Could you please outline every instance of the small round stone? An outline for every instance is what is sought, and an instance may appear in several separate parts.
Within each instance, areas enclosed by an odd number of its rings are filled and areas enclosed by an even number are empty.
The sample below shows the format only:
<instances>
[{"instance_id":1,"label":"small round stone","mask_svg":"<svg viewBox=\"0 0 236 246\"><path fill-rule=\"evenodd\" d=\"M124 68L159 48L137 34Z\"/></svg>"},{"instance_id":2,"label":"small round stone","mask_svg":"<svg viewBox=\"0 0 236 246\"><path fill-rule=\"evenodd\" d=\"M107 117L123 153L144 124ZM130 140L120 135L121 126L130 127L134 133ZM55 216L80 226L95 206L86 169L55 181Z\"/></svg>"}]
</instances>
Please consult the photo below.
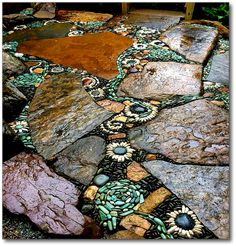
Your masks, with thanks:
<instances>
[{"instance_id":1,"label":"small round stone","mask_svg":"<svg viewBox=\"0 0 236 246\"><path fill-rule=\"evenodd\" d=\"M194 221L191 216L185 213L184 213L177 215L177 217L175 219L175 223L178 227L183 229L185 230L189 230L193 229L195 225Z\"/></svg>"},{"instance_id":2,"label":"small round stone","mask_svg":"<svg viewBox=\"0 0 236 246\"><path fill-rule=\"evenodd\" d=\"M120 146L115 148L114 147L113 152L118 155L123 155L127 153L127 148L122 146Z\"/></svg>"},{"instance_id":3,"label":"small round stone","mask_svg":"<svg viewBox=\"0 0 236 246\"><path fill-rule=\"evenodd\" d=\"M144 107L137 105L132 105L130 108L132 112L137 113L143 113L147 111L148 110Z\"/></svg>"},{"instance_id":4,"label":"small round stone","mask_svg":"<svg viewBox=\"0 0 236 246\"><path fill-rule=\"evenodd\" d=\"M94 208L92 204L87 204L83 205L83 206L81 210L82 213L88 213L90 211Z\"/></svg>"},{"instance_id":5,"label":"small round stone","mask_svg":"<svg viewBox=\"0 0 236 246\"><path fill-rule=\"evenodd\" d=\"M21 125L17 125L16 124L15 129L22 129L24 127Z\"/></svg>"},{"instance_id":6,"label":"small round stone","mask_svg":"<svg viewBox=\"0 0 236 246\"><path fill-rule=\"evenodd\" d=\"M100 174L96 176L93 181L94 181L94 183L98 186L102 186L106 184L109 180L109 177L108 176L103 174Z\"/></svg>"}]
</instances>

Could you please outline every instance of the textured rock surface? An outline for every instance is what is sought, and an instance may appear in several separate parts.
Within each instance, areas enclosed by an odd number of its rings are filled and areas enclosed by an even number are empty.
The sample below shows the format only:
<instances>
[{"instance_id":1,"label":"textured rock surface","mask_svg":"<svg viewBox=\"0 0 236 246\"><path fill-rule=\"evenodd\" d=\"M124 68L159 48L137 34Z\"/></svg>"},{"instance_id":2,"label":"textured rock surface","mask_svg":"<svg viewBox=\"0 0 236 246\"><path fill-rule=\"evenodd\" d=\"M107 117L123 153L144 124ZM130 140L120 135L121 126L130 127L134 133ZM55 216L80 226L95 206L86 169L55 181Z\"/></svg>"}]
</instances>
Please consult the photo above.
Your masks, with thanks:
<instances>
[{"instance_id":1,"label":"textured rock surface","mask_svg":"<svg viewBox=\"0 0 236 246\"><path fill-rule=\"evenodd\" d=\"M150 175L140 164L134 161L127 167L127 177L129 180L136 181L136 182Z\"/></svg>"},{"instance_id":2,"label":"textured rock surface","mask_svg":"<svg viewBox=\"0 0 236 246\"><path fill-rule=\"evenodd\" d=\"M99 101L95 102L100 106L103 107L108 110L111 111L116 112L114 113L118 113L120 112L124 109L125 105L121 103L113 101L106 99L104 100Z\"/></svg>"},{"instance_id":3,"label":"textured rock surface","mask_svg":"<svg viewBox=\"0 0 236 246\"><path fill-rule=\"evenodd\" d=\"M227 164L229 163L229 117L227 111L214 105L210 102L206 100L198 100L175 108L162 110L156 118L140 127L137 127L130 130L129 135L132 146L137 148L141 148L152 153L160 153L173 160L178 163L187 164L187 163L216 165Z\"/></svg>"},{"instance_id":4,"label":"textured rock surface","mask_svg":"<svg viewBox=\"0 0 236 246\"><path fill-rule=\"evenodd\" d=\"M105 147L105 140L99 137L95 136L91 136L79 140L74 143L61 152L57 157L57 161L53 165L54 170L58 173L63 174L69 177L74 180L79 182L85 185L89 184L93 178L97 170L97 167L100 161L104 158L105 154L104 155Z\"/></svg>"},{"instance_id":5,"label":"textured rock surface","mask_svg":"<svg viewBox=\"0 0 236 246\"><path fill-rule=\"evenodd\" d=\"M56 75L52 76L41 84L37 89L34 97L30 105L28 118L33 142L37 150L44 158L49 159L53 158L55 154L56 154L95 128L112 115L112 113L97 105L83 88L77 76L72 74L64 74L60 75Z\"/></svg>"},{"instance_id":6,"label":"textured rock surface","mask_svg":"<svg viewBox=\"0 0 236 246\"><path fill-rule=\"evenodd\" d=\"M67 37L63 38L26 41L18 47L18 52L20 52L32 55L41 57L46 59L51 60L55 63L86 70L94 75L99 76L106 79L111 79L118 75L117 64L116 64L119 54L131 46L133 42L132 39L108 32L102 33L88 34L78 37Z\"/></svg>"},{"instance_id":7,"label":"textured rock surface","mask_svg":"<svg viewBox=\"0 0 236 246\"><path fill-rule=\"evenodd\" d=\"M150 162L144 162L143 164L145 168L158 178L174 193L187 205L195 212L201 221L221 239L228 239L229 237L229 185L229 167L225 166L219 167L189 165L177 165L162 161L152 161Z\"/></svg>"},{"instance_id":8,"label":"textured rock surface","mask_svg":"<svg viewBox=\"0 0 236 246\"><path fill-rule=\"evenodd\" d=\"M3 36L3 41L6 42L12 41L16 41L20 43L29 40L48 39L52 38L56 38L65 37L69 32L73 25L74 24L66 23L52 23L38 28L28 29L24 30L16 31L13 33L4 37Z\"/></svg>"},{"instance_id":9,"label":"textured rock surface","mask_svg":"<svg viewBox=\"0 0 236 246\"><path fill-rule=\"evenodd\" d=\"M74 11L68 10L59 10L57 13L57 19L61 20L65 20L75 22L94 22L98 21L103 22L107 21L113 17L111 14L97 13L93 12L79 11L72 10Z\"/></svg>"},{"instance_id":10,"label":"textured rock surface","mask_svg":"<svg viewBox=\"0 0 236 246\"><path fill-rule=\"evenodd\" d=\"M199 27L186 25L180 25L175 27L174 27L164 33L160 36L160 40L164 42L173 50L183 55L188 59L196 62L203 63L213 48L219 31L212 29L207 29L203 27Z\"/></svg>"},{"instance_id":11,"label":"textured rock surface","mask_svg":"<svg viewBox=\"0 0 236 246\"><path fill-rule=\"evenodd\" d=\"M130 74L127 78L122 81L118 89L118 96L129 96L142 99L152 99L161 100L168 97L175 95L196 95L200 94L202 85L201 83L202 67L201 65L184 64L173 62L149 62L141 73Z\"/></svg>"},{"instance_id":12,"label":"textured rock surface","mask_svg":"<svg viewBox=\"0 0 236 246\"><path fill-rule=\"evenodd\" d=\"M55 17L56 5L57 4L52 2L50 3L35 3L34 7L37 11L34 13L34 17L41 19L51 19Z\"/></svg>"},{"instance_id":13,"label":"textured rock surface","mask_svg":"<svg viewBox=\"0 0 236 246\"><path fill-rule=\"evenodd\" d=\"M23 93L22 93L14 86L9 82L8 82L3 85L3 116L6 121L14 121L17 116L19 116L19 115L24 107L27 103L27 99L24 95Z\"/></svg>"},{"instance_id":14,"label":"textured rock surface","mask_svg":"<svg viewBox=\"0 0 236 246\"><path fill-rule=\"evenodd\" d=\"M230 67L229 60L229 53L228 51L223 54L218 54L213 56L213 58L211 68L209 74L207 78L207 81L216 82L225 84L229 84L230 83L229 72L229 65Z\"/></svg>"},{"instance_id":15,"label":"textured rock surface","mask_svg":"<svg viewBox=\"0 0 236 246\"><path fill-rule=\"evenodd\" d=\"M18 214L25 214L39 227L43 230L49 233L62 234L69 234L78 235L82 234L85 221L83 215L74 207L77 205L80 192L74 185L63 178L50 171L49 169L41 157L31 154L21 153L6 162L5 161L3 168L3 204L10 212Z\"/></svg>"},{"instance_id":16,"label":"textured rock surface","mask_svg":"<svg viewBox=\"0 0 236 246\"><path fill-rule=\"evenodd\" d=\"M16 74L20 74L26 70L26 66L18 59L10 54L4 51L3 51L2 55L2 59L3 63L2 64L3 73L8 76L10 76Z\"/></svg>"}]
</instances>

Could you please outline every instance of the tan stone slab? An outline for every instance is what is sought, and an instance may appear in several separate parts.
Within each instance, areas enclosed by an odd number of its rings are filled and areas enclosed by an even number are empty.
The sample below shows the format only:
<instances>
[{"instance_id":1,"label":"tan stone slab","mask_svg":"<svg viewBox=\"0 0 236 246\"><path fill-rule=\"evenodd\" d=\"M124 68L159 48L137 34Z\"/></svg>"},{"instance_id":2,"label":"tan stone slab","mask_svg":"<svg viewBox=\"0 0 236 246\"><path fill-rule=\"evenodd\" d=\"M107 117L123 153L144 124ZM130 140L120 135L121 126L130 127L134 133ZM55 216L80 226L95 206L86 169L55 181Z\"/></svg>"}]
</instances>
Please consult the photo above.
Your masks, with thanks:
<instances>
[{"instance_id":1,"label":"tan stone slab","mask_svg":"<svg viewBox=\"0 0 236 246\"><path fill-rule=\"evenodd\" d=\"M109 14L99 13L82 11L72 10L59 10L57 13L57 18L60 20L65 20L75 22L94 22L98 21L103 22L107 21L113 17L113 15Z\"/></svg>"},{"instance_id":2,"label":"tan stone slab","mask_svg":"<svg viewBox=\"0 0 236 246\"><path fill-rule=\"evenodd\" d=\"M130 239L128 240L144 239L143 237L138 235L135 233L131 231L125 230L121 230L123 231L119 231L109 236L108 235L108 239L119 240L126 240Z\"/></svg>"},{"instance_id":3,"label":"tan stone slab","mask_svg":"<svg viewBox=\"0 0 236 246\"><path fill-rule=\"evenodd\" d=\"M145 213L150 213L166 199L172 194L170 191L163 187L160 188L150 194L145 200L143 204L142 203L138 209L138 210Z\"/></svg>"},{"instance_id":4,"label":"tan stone slab","mask_svg":"<svg viewBox=\"0 0 236 246\"><path fill-rule=\"evenodd\" d=\"M99 101L95 102L100 106L103 107L108 110L111 111L116 112L114 113L118 113L120 112L124 109L125 105L121 103L113 101L106 99L104 100Z\"/></svg>"},{"instance_id":5,"label":"tan stone slab","mask_svg":"<svg viewBox=\"0 0 236 246\"><path fill-rule=\"evenodd\" d=\"M116 34L109 32L104 32L102 33L86 34L82 36L58 38L45 39L41 40L32 40L21 43L18 47L17 52L37 56L52 61L57 64L86 70L92 74L109 80L118 75L117 64L118 55L131 46L133 42L132 39Z\"/></svg>"},{"instance_id":6,"label":"tan stone slab","mask_svg":"<svg viewBox=\"0 0 236 246\"><path fill-rule=\"evenodd\" d=\"M125 138L126 138L127 134L126 136L126 133L120 133L116 134L113 134L108 136L108 140L120 139Z\"/></svg>"},{"instance_id":7,"label":"tan stone slab","mask_svg":"<svg viewBox=\"0 0 236 246\"><path fill-rule=\"evenodd\" d=\"M120 225L121 225L128 230L133 232L140 236L144 236L145 232L150 228L151 224L145 219L144 219L137 215L129 215L127 216L121 220Z\"/></svg>"},{"instance_id":8,"label":"tan stone slab","mask_svg":"<svg viewBox=\"0 0 236 246\"><path fill-rule=\"evenodd\" d=\"M134 181L138 181L150 175L140 164L134 161L127 167L127 178L130 180Z\"/></svg>"}]
</instances>

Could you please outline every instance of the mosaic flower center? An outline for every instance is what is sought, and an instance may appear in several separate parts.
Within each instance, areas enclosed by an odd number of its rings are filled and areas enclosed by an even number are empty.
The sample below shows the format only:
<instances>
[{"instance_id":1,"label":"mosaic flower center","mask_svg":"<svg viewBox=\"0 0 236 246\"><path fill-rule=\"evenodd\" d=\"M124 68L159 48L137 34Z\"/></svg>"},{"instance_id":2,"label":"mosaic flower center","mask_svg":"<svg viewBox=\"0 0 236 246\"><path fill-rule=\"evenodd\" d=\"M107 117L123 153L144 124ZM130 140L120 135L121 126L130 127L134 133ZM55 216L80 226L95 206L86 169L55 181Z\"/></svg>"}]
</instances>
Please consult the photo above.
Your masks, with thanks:
<instances>
[{"instance_id":1,"label":"mosaic flower center","mask_svg":"<svg viewBox=\"0 0 236 246\"><path fill-rule=\"evenodd\" d=\"M99 96L100 94L100 92L96 90L95 90L90 93L94 96Z\"/></svg>"},{"instance_id":2,"label":"mosaic flower center","mask_svg":"<svg viewBox=\"0 0 236 246\"><path fill-rule=\"evenodd\" d=\"M191 216L185 213L184 213L177 215L177 216L175 220L175 223L178 227L183 229L186 230L191 230L193 229L195 225L194 221Z\"/></svg>"},{"instance_id":3,"label":"mosaic flower center","mask_svg":"<svg viewBox=\"0 0 236 246\"><path fill-rule=\"evenodd\" d=\"M140 114L146 112L147 110L145 107L137 105L132 105L130 108L131 112Z\"/></svg>"},{"instance_id":4,"label":"mosaic flower center","mask_svg":"<svg viewBox=\"0 0 236 246\"><path fill-rule=\"evenodd\" d=\"M82 80L83 85L90 85L88 84L92 83L92 79L88 78L86 78Z\"/></svg>"},{"instance_id":5,"label":"mosaic flower center","mask_svg":"<svg viewBox=\"0 0 236 246\"><path fill-rule=\"evenodd\" d=\"M113 150L114 153L118 155L123 155L127 153L127 148L122 146L117 146L119 147L115 147Z\"/></svg>"}]
</instances>

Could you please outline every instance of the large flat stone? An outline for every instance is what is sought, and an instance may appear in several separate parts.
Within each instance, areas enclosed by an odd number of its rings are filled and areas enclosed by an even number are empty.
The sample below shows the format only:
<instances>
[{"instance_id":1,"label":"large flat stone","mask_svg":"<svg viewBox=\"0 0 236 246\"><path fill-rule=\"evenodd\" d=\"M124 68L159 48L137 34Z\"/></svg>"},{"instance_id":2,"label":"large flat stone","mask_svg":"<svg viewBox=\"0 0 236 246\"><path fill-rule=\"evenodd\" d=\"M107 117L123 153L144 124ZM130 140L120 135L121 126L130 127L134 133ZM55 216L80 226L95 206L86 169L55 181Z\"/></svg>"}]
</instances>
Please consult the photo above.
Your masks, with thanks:
<instances>
[{"instance_id":1,"label":"large flat stone","mask_svg":"<svg viewBox=\"0 0 236 246\"><path fill-rule=\"evenodd\" d=\"M53 61L54 63L86 70L94 75L107 79L111 79L118 75L117 65L117 61L119 54L126 50L127 48L131 46L133 42L132 39L108 32L102 33L87 34L77 37L70 37L50 39L39 40L35 40L27 41L21 44L18 48L18 52L20 52L32 55L37 56Z\"/></svg>"},{"instance_id":2,"label":"large flat stone","mask_svg":"<svg viewBox=\"0 0 236 246\"><path fill-rule=\"evenodd\" d=\"M146 123L142 126L134 128L129 131L129 138L133 147L143 149L152 153L160 153L173 160L176 162L184 164L201 164L216 165L229 164L229 116L227 111L217 106L206 100L198 100L178 107L162 110L155 119Z\"/></svg>"},{"instance_id":3,"label":"large flat stone","mask_svg":"<svg viewBox=\"0 0 236 246\"><path fill-rule=\"evenodd\" d=\"M229 191L229 167L225 166L220 167L188 165L178 165L163 161L152 161L148 162L144 162L143 166L155 176L159 179L188 206L195 212L203 224L215 233L220 239L229 239Z\"/></svg>"},{"instance_id":4,"label":"large flat stone","mask_svg":"<svg viewBox=\"0 0 236 246\"><path fill-rule=\"evenodd\" d=\"M179 25L172 28L165 32L160 36L160 40L164 42L173 50L177 52L186 57L186 59L197 62L202 63L205 61L210 52L214 47L217 38L218 32L217 30L204 28L205 27L199 27L187 25Z\"/></svg>"},{"instance_id":5,"label":"large flat stone","mask_svg":"<svg viewBox=\"0 0 236 246\"><path fill-rule=\"evenodd\" d=\"M99 137L95 136L92 136L77 140L75 143L74 143L61 152L57 157L57 161L53 165L54 170L59 174L63 174L87 186L92 180L97 170L98 165L105 155L104 150L105 152L105 140Z\"/></svg>"},{"instance_id":6,"label":"large flat stone","mask_svg":"<svg viewBox=\"0 0 236 246\"><path fill-rule=\"evenodd\" d=\"M149 99L162 100L166 98L170 97L174 95L199 95L201 91L202 87L201 79L202 71L202 65L185 64L173 62L149 62L143 69L142 73L135 73L131 74L126 78L122 81L118 89L118 96L130 96L135 98L144 99Z\"/></svg>"},{"instance_id":7,"label":"large flat stone","mask_svg":"<svg viewBox=\"0 0 236 246\"><path fill-rule=\"evenodd\" d=\"M89 94L85 91L76 75L70 74L63 74L61 75L56 75L52 76L41 84L37 89L34 97L30 105L28 118L30 127L33 144L35 145L38 152L46 159L52 159L55 155L98 126L105 120L112 116L113 113L97 105L92 99Z\"/></svg>"},{"instance_id":8,"label":"large flat stone","mask_svg":"<svg viewBox=\"0 0 236 246\"><path fill-rule=\"evenodd\" d=\"M74 207L77 205L80 192L72 183L52 172L50 170L40 156L31 154L21 153L5 162L3 168L3 204L10 212L18 214L25 214L40 228L48 233L61 234L70 234L79 235L83 233L85 221L84 216Z\"/></svg>"},{"instance_id":9,"label":"large flat stone","mask_svg":"<svg viewBox=\"0 0 236 246\"><path fill-rule=\"evenodd\" d=\"M224 84L228 84L230 83L229 72L229 53L228 51L223 54L218 54L213 56L213 58L211 68L209 74L207 78L207 81L216 82Z\"/></svg>"},{"instance_id":10,"label":"large flat stone","mask_svg":"<svg viewBox=\"0 0 236 246\"><path fill-rule=\"evenodd\" d=\"M32 40L46 39L55 38L65 37L69 32L73 25L74 24L68 23L52 23L38 28L28 29L16 31L13 33L4 37L3 38L3 42L5 42L16 41L20 43L25 41Z\"/></svg>"},{"instance_id":11,"label":"large flat stone","mask_svg":"<svg viewBox=\"0 0 236 246\"><path fill-rule=\"evenodd\" d=\"M111 14L98 13L92 12L81 11L71 10L59 10L57 13L57 19L62 20L70 21L75 22L97 22L95 21L103 22L107 21L113 17Z\"/></svg>"}]
</instances>

